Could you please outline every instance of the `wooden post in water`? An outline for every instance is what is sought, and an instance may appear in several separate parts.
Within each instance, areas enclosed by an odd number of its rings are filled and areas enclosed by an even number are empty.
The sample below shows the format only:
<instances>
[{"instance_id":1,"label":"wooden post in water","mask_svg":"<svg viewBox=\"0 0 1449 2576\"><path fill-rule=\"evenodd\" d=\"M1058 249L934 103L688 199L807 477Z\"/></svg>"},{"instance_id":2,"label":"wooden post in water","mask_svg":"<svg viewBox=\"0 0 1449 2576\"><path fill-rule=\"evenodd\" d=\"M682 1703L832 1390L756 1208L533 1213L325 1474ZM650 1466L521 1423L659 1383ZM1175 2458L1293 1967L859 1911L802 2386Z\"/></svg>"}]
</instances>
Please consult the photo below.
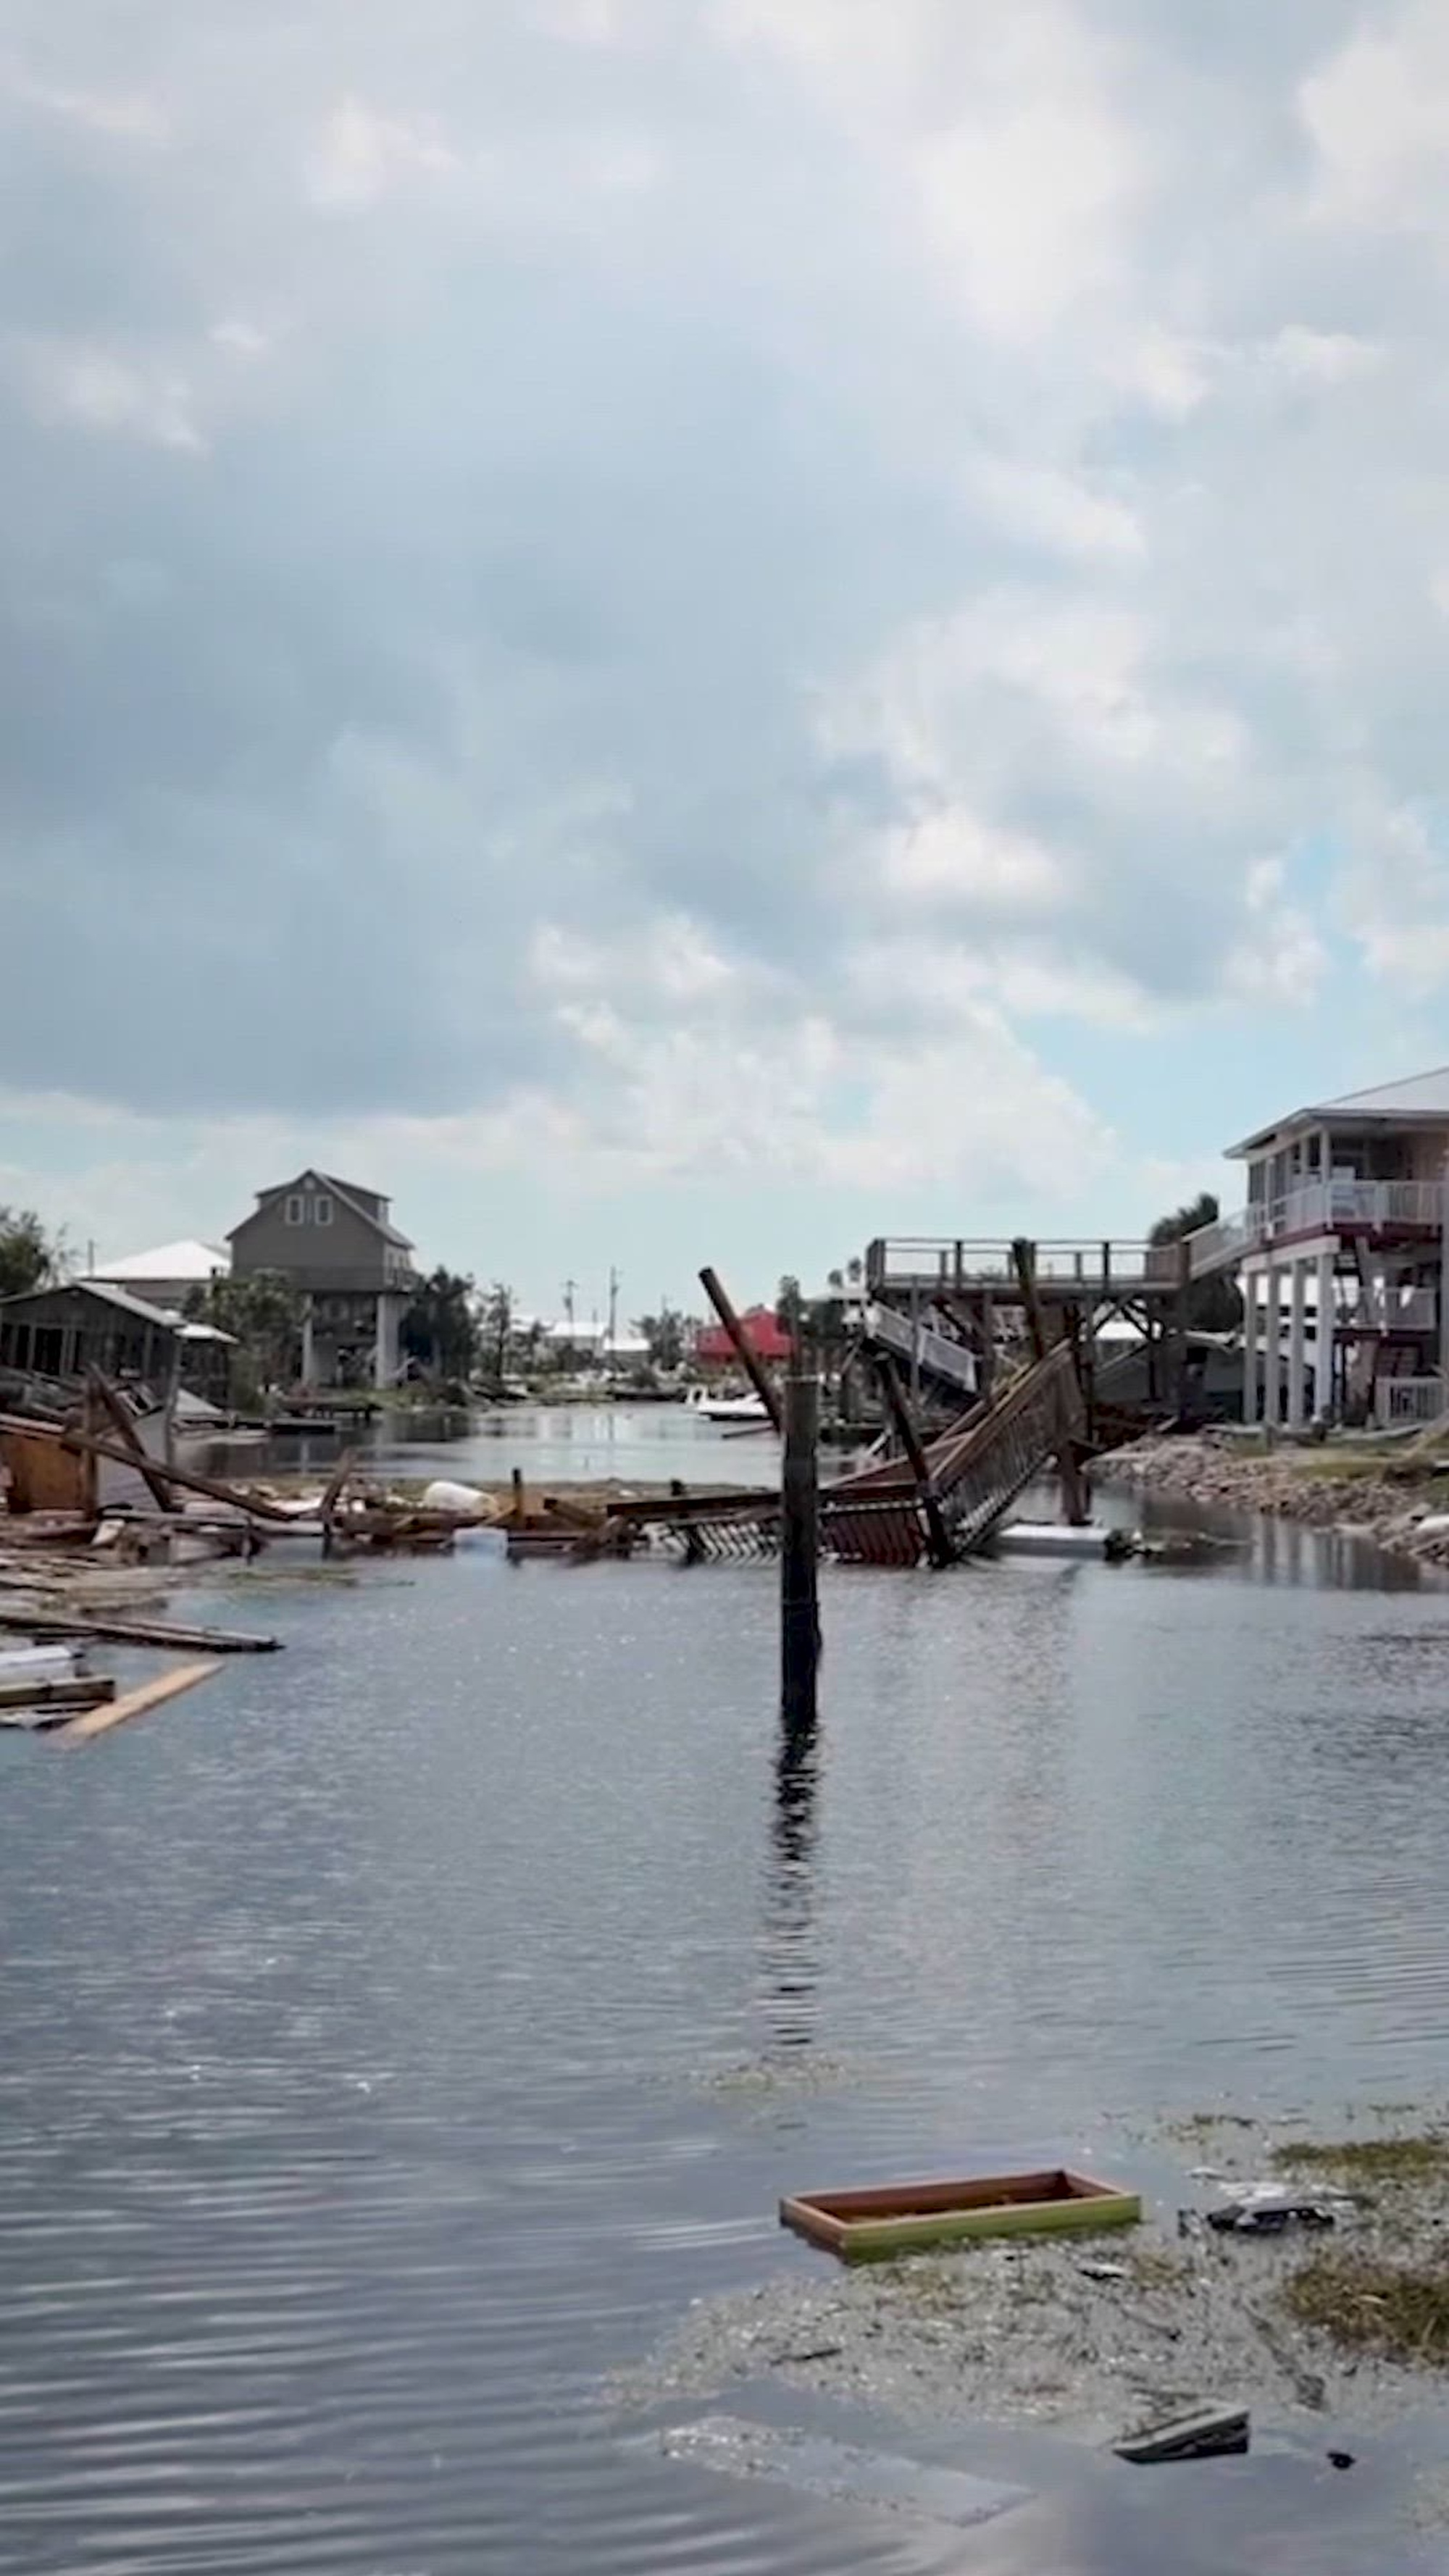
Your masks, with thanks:
<instances>
[{"instance_id":1,"label":"wooden post in water","mask_svg":"<svg viewBox=\"0 0 1449 2576\"><path fill-rule=\"evenodd\" d=\"M1043 1360L1050 1345L1045 1312L1037 1282L1035 1245L1029 1239L1017 1238L1011 1246L1019 1291L1035 1361ZM1085 1526L1090 1517L1090 1503L1085 1480L1070 1437L1065 1437L1058 1451L1058 1468L1064 1516L1070 1526Z\"/></svg>"},{"instance_id":2,"label":"wooden post in water","mask_svg":"<svg viewBox=\"0 0 1449 2576\"><path fill-rule=\"evenodd\" d=\"M878 1376L887 1410L915 1480L927 1527L929 1560L933 1567L944 1568L953 1563L953 1551L928 1462L910 1409L906 1402L893 1361L888 1354L881 1354L876 1361Z\"/></svg>"},{"instance_id":3,"label":"wooden post in water","mask_svg":"<svg viewBox=\"0 0 1449 2576\"><path fill-rule=\"evenodd\" d=\"M821 1645L818 1614L818 1490L817 1467L820 1383L818 1377L792 1372L785 1382L781 1533L781 1712L788 1731L809 1729L815 1723L817 1674Z\"/></svg>"}]
</instances>

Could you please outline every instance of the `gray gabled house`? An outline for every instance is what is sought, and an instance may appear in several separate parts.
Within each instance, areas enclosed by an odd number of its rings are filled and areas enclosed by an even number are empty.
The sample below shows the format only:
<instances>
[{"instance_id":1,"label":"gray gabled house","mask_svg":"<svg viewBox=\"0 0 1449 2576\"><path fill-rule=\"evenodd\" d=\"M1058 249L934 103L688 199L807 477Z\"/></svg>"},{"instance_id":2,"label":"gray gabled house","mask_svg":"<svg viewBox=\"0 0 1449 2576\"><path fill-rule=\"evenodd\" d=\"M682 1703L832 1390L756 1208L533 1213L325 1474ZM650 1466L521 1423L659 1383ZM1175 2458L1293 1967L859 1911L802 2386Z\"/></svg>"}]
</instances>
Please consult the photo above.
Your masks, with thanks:
<instances>
[{"instance_id":1,"label":"gray gabled house","mask_svg":"<svg viewBox=\"0 0 1449 2576\"><path fill-rule=\"evenodd\" d=\"M234 1277L275 1270L292 1280L303 1295L301 1376L308 1386L389 1385L399 1371L399 1326L415 1282L412 1242L392 1223L388 1199L310 1168L289 1181L258 1192L256 1210L229 1233Z\"/></svg>"}]
</instances>

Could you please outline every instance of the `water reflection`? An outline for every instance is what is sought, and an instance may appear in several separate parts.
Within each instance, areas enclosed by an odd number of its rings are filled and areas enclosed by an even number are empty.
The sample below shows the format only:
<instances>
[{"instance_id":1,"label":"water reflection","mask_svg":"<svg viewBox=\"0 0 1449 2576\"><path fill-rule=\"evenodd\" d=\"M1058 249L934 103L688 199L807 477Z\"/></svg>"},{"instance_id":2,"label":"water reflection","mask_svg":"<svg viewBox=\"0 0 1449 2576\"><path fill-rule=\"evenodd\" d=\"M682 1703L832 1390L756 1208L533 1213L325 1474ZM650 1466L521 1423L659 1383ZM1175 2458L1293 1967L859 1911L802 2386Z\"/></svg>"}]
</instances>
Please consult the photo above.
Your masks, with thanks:
<instances>
[{"instance_id":1,"label":"water reflection","mask_svg":"<svg viewBox=\"0 0 1449 2576\"><path fill-rule=\"evenodd\" d=\"M782 1723L775 1767L774 1798L771 1813L771 1845L762 1942L766 2005L774 2047L791 2052L808 2047L815 2035L818 1964L816 1955L814 1863L818 1826L817 1806L820 1776L819 1721L792 1728Z\"/></svg>"}]
</instances>

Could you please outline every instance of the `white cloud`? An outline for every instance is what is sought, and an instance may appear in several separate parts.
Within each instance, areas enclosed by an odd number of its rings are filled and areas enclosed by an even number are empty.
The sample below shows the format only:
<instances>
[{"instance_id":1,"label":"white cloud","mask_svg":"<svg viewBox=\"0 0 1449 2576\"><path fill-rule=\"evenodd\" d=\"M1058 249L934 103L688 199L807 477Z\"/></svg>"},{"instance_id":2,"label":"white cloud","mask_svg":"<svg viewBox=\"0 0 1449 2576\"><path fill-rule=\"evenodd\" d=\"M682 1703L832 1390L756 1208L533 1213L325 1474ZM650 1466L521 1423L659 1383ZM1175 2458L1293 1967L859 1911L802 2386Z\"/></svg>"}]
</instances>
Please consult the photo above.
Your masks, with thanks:
<instances>
[{"instance_id":1,"label":"white cloud","mask_svg":"<svg viewBox=\"0 0 1449 2576\"><path fill-rule=\"evenodd\" d=\"M386 116L354 94L340 100L322 125L306 161L307 192L314 203L328 212L347 213L365 210L398 187L419 176L436 178L457 168L456 156L441 138L434 119L408 120Z\"/></svg>"},{"instance_id":2,"label":"white cloud","mask_svg":"<svg viewBox=\"0 0 1449 2576\"><path fill-rule=\"evenodd\" d=\"M98 135L128 141L157 144L167 141L171 134L171 119L161 99L145 90L74 88L52 84L31 77L18 67L0 68L0 84L15 100L34 106L66 123Z\"/></svg>"},{"instance_id":3,"label":"white cloud","mask_svg":"<svg viewBox=\"0 0 1449 2576\"><path fill-rule=\"evenodd\" d=\"M195 418L195 390L184 374L166 367L134 362L97 343L33 341L22 345L17 355L32 403L40 418L131 437L172 450L199 454L207 444Z\"/></svg>"},{"instance_id":4,"label":"white cloud","mask_svg":"<svg viewBox=\"0 0 1449 2576\"><path fill-rule=\"evenodd\" d=\"M882 881L888 894L906 898L967 900L981 912L1003 909L1016 914L1050 905L1062 894L1068 878L1059 857L1022 835L986 827L971 813L948 808L927 814L888 835L881 860Z\"/></svg>"},{"instance_id":5,"label":"white cloud","mask_svg":"<svg viewBox=\"0 0 1449 2576\"><path fill-rule=\"evenodd\" d=\"M1314 212L1333 220L1431 232L1444 244L1449 211L1449 24L1437 0L1414 0L1414 5L1367 9L1355 35L1305 80L1299 97L1303 122L1319 157Z\"/></svg>"},{"instance_id":6,"label":"white cloud","mask_svg":"<svg viewBox=\"0 0 1449 2576\"><path fill-rule=\"evenodd\" d=\"M1127 503L1114 493L1095 488L1086 478L1047 466L1004 457L984 457L967 469L966 485L1005 534L1069 559L1131 565L1141 560L1146 550L1142 526Z\"/></svg>"},{"instance_id":7,"label":"white cloud","mask_svg":"<svg viewBox=\"0 0 1449 2576\"><path fill-rule=\"evenodd\" d=\"M1373 372L1384 362L1382 345L1347 332L1322 332L1299 325L1286 325L1268 347L1269 358L1291 376L1330 386Z\"/></svg>"}]
</instances>

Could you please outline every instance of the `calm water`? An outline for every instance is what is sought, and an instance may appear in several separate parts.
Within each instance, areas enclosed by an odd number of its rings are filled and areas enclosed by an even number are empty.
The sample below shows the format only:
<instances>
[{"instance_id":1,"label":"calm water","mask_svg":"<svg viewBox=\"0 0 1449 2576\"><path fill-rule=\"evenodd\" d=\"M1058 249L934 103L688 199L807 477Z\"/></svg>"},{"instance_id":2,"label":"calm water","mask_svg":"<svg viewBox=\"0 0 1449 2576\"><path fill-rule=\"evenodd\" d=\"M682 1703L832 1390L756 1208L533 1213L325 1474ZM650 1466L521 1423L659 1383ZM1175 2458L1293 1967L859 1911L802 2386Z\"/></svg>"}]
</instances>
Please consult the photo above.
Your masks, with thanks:
<instances>
[{"instance_id":1,"label":"calm water","mask_svg":"<svg viewBox=\"0 0 1449 2576\"><path fill-rule=\"evenodd\" d=\"M817 2259L777 2234L781 2188L988 2159L1120 2152L1120 2120L1228 2102L1267 2110L1442 2092L1449 2063L1449 1912L1443 1903L1449 1598L1348 1549L1277 1529L1195 1571L1020 1565L828 1580L825 1714L815 1750L782 1763L773 1718L775 1631L768 1569L500 1566L474 1555L335 1582L239 1581L187 1605L279 1628L284 1656L235 1662L196 1696L86 1753L0 1742L7 1965L0 2089L0 2567L30 2576L475 2576L477 2572L802 2576L868 2569L1117 2570L1409 2566L1353 2528L1361 2490L1283 2458L1194 2473L1188 2542L1178 2485L1086 2486L980 2558L904 2522L669 2462L600 2396L608 2372L643 2355L694 2298Z\"/></svg>"},{"instance_id":2,"label":"calm water","mask_svg":"<svg viewBox=\"0 0 1449 2576\"><path fill-rule=\"evenodd\" d=\"M708 1486L778 1484L781 1451L773 1433L710 1424L678 1404L534 1407L519 1404L476 1416L472 1429L421 1416L367 1425L358 1435L288 1436L249 1445L208 1444L207 1463L240 1475L291 1469L327 1471L354 1436L364 1463L410 1475L437 1475L490 1482L506 1480L516 1464L536 1484L616 1478L622 1482L663 1483L673 1477Z\"/></svg>"}]
</instances>

